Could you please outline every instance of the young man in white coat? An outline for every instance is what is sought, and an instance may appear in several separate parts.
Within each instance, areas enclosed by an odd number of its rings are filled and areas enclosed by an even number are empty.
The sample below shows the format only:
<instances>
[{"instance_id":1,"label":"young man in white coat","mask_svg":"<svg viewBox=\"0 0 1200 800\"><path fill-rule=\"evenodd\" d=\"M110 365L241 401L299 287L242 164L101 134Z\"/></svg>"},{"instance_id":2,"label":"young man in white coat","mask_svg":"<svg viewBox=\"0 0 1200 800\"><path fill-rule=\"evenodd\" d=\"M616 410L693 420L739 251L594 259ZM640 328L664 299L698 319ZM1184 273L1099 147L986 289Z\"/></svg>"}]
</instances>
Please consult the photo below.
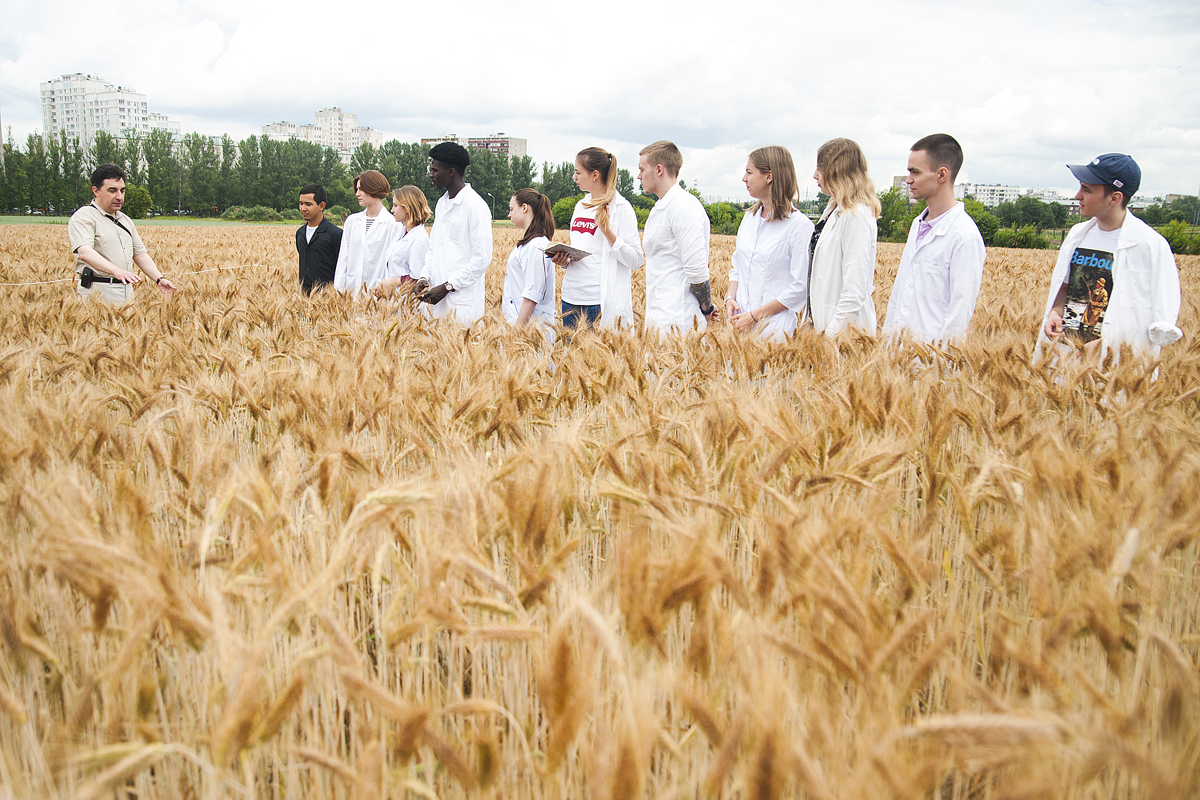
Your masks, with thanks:
<instances>
[{"instance_id":1,"label":"young man in white coat","mask_svg":"<svg viewBox=\"0 0 1200 800\"><path fill-rule=\"evenodd\" d=\"M907 184L914 199L926 201L927 208L912 222L884 320L883 334L894 336L906 331L915 339L928 343L947 344L964 340L974 312L981 284L986 251L979 229L954 194L955 180L963 162L963 152L958 142L948 134L934 134L921 139L912 146L908 161Z\"/></svg>"},{"instance_id":2,"label":"young man in white coat","mask_svg":"<svg viewBox=\"0 0 1200 800\"><path fill-rule=\"evenodd\" d=\"M1162 346L1174 343L1183 337L1177 323L1181 300L1178 269L1167 240L1126 209L1140 185L1141 171L1129 155L1111 153L1099 156L1086 165L1067 165L1081 185L1076 197L1080 204L1080 216L1091 218L1074 226L1063 241L1052 277L1037 346L1038 354L1048 345L1069 339L1087 354L1099 353L1101 358L1111 348L1129 345L1134 352L1156 357ZM1103 309L1089 308L1089 300L1098 279L1110 288Z\"/></svg>"},{"instance_id":3,"label":"young man in white coat","mask_svg":"<svg viewBox=\"0 0 1200 800\"><path fill-rule=\"evenodd\" d=\"M446 191L437 202L427 258L416 287L417 298L426 304L425 313L432 318L452 317L461 325L470 325L484 314L484 274L492 259L493 245L490 208L463 177L470 163L469 152L458 143L444 142L432 148L429 155L431 162L430 178L436 188Z\"/></svg>"},{"instance_id":4,"label":"young man in white coat","mask_svg":"<svg viewBox=\"0 0 1200 800\"><path fill-rule=\"evenodd\" d=\"M682 155L676 145L661 139L640 151L638 176L644 192L657 195L658 200L652 209L645 225L643 246L646 262L646 329L683 332L696 328L703 331L708 323L717 320L719 310L712 301L709 267L710 222L700 200L678 185L678 176L682 166Z\"/></svg>"}]
</instances>

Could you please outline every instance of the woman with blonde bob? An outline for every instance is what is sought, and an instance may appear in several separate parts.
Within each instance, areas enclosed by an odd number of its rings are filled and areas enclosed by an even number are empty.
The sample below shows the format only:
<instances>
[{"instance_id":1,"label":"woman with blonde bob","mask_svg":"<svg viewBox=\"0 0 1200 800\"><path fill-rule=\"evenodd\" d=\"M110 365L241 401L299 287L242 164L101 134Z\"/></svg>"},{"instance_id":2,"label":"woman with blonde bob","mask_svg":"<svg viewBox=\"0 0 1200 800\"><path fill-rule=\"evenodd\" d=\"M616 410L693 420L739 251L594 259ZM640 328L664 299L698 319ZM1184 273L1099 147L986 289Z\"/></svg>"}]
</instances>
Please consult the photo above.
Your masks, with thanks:
<instances>
[{"instance_id":1,"label":"woman with blonde bob","mask_svg":"<svg viewBox=\"0 0 1200 800\"><path fill-rule=\"evenodd\" d=\"M877 244L877 220L882 209L868 171L867 162L859 146L849 139L837 138L827 142L819 148L814 176L819 188L831 198L814 232L810 246L811 276L808 285L810 317L816 330L832 337L851 326L860 328L872 335L876 334L876 314L872 297Z\"/></svg>"},{"instance_id":2,"label":"woman with blonde bob","mask_svg":"<svg viewBox=\"0 0 1200 800\"><path fill-rule=\"evenodd\" d=\"M390 214L384 213L383 200L392 191L387 178L377 170L366 170L354 178L353 186L356 197L365 210L348 216L344 223L343 234L334 276L334 286L338 291L357 295L373 290L384 280L387 255L394 237L396 223Z\"/></svg>"},{"instance_id":3,"label":"woman with blonde bob","mask_svg":"<svg viewBox=\"0 0 1200 800\"><path fill-rule=\"evenodd\" d=\"M429 237L424 226L431 214L425 195L417 186L407 185L394 190L392 197L392 212L397 232L387 256L385 279L379 288L389 290L399 285L415 280L421 274L429 248Z\"/></svg>"},{"instance_id":4,"label":"woman with blonde bob","mask_svg":"<svg viewBox=\"0 0 1200 800\"><path fill-rule=\"evenodd\" d=\"M792 158L787 148L772 145L757 149L749 155L743 180L749 193L757 202L743 217L739 226L725 304L730 323L739 331L755 329L765 338L780 341L793 334L806 305L810 242L814 228L812 222L794 207L792 200L797 194L797 179Z\"/></svg>"},{"instance_id":5,"label":"woman with blonde bob","mask_svg":"<svg viewBox=\"0 0 1200 800\"><path fill-rule=\"evenodd\" d=\"M562 322L565 327L592 326L598 321L601 327L610 328L633 326L631 275L644 261L636 215L630 203L617 192L618 169L616 157L599 147L590 147L578 152L573 179L586 194L576 205L570 227L571 246L585 251L590 255L572 263L564 253L556 257L554 263L565 268L561 289L562 303Z\"/></svg>"}]
</instances>

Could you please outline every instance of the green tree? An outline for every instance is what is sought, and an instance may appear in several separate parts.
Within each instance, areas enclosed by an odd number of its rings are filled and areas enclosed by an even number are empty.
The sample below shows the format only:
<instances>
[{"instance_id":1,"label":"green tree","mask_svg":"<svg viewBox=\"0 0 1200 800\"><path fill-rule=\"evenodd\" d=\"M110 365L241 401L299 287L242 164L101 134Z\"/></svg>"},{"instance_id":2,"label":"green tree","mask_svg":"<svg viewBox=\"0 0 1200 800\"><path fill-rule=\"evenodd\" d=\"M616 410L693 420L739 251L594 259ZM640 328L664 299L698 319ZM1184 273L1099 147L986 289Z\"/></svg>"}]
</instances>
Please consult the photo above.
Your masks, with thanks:
<instances>
[{"instance_id":1,"label":"green tree","mask_svg":"<svg viewBox=\"0 0 1200 800\"><path fill-rule=\"evenodd\" d=\"M125 200L121 210L133 219L143 219L154 204L150 194L144 187L134 184L127 184Z\"/></svg>"},{"instance_id":2,"label":"green tree","mask_svg":"<svg viewBox=\"0 0 1200 800\"><path fill-rule=\"evenodd\" d=\"M62 174L65 204L62 209L69 210L86 204L91 201L90 184L90 175L85 175L86 153L77 137L68 138L65 131L60 131L60 148L62 152Z\"/></svg>"},{"instance_id":3,"label":"green tree","mask_svg":"<svg viewBox=\"0 0 1200 800\"><path fill-rule=\"evenodd\" d=\"M531 157L527 155L517 158L512 158L510 162L512 175L511 182L513 192L523 188L535 188L535 168Z\"/></svg>"},{"instance_id":4,"label":"green tree","mask_svg":"<svg viewBox=\"0 0 1200 800\"><path fill-rule=\"evenodd\" d=\"M184 205L194 214L202 216L214 216L217 212L216 206L217 182L219 175L219 158L211 137L189 132L182 140L181 158L184 171Z\"/></svg>"},{"instance_id":5,"label":"green tree","mask_svg":"<svg viewBox=\"0 0 1200 800\"><path fill-rule=\"evenodd\" d=\"M629 170L623 168L618 171L618 182L617 191L628 201L632 204L635 196L639 193L636 186L633 178Z\"/></svg>"},{"instance_id":6,"label":"green tree","mask_svg":"<svg viewBox=\"0 0 1200 800\"><path fill-rule=\"evenodd\" d=\"M877 221L879 241L900 242L906 241L909 228L913 220L925 206L924 200L918 203L910 202L901 189L894 186L879 195L881 206L881 215Z\"/></svg>"},{"instance_id":7,"label":"green tree","mask_svg":"<svg viewBox=\"0 0 1200 800\"><path fill-rule=\"evenodd\" d=\"M236 195L235 172L237 153L236 145L228 134L224 134L221 139L219 156L220 164L216 189L216 205L222 211L234 204Z\"/></svg>"},{"instance_id":8,"label":"green tree","mask_svg":"<svg viewBox=\"0 0 1200 800\"><path fill-rule=\"evenodd\" d=\"M120 143L120 150L122 162L128 178L128 182L141 185L145 182L145 175L143 162L142 141L139 135L133 131L126 131L126 136Z\"/></svg>"},{"instance_id":9,"label":"green tree","mask_svg":"<svg viewBox=\"0 0 1200 800\"><path fill-rule=\"evenodd\" d=\"M384 172L395 188L407 185L414 185L423 192L431 208L437 203L438 193L429 177L429 161L428 157L429 147L418 142L408 143L391 140L381 147L380 152L395 161L395 172Z\"/></svg>"},{"instance_id":10,"label":"green tree","mask_svg":"<svg viewBox=\"0 0 1200 800\"><path fill-rule=\"evenodd\" d=\"M238 143L239 154L238 159L236 205L246 206L261 205L260 199L262 191L262 187L260 179L262 168L258 137L252 135Z\"/></svg>"},{"instance_id":11,"label":"green tree","mask_svg":"<svg viewBox=\"0 0 1200 800\"><path fill-rule=\"evenodd\" d=\"M1200 243L1192 236L1190 228L1186 223L1180 220L1172 220L1158 230L1167 241L1173 253L1182 254L1194 252Z\"/></svg>"},{"instance_id":12,"label":"green tree","mask_svg":"<svg viewBox=\"0 0 1200 800\"><path fill-rule=\"evenodd\" d=\"M146 160L146 187L156 204L154 207L164 212L177 208L178 196L176 189L176 176L179 168L176 162L174 140L169 132L159 129L151 130L143 144L143 153Z\"/></svg>"},{"instance_id":13,"label":"green tree","mask_svg":"<svg viewBox=\"0 0 1200 800\"><path fill-rule=\"evenodd\" d=\"M995 216L980 202L969 196L964 202L966 212L976 224L979 229L985 246L992 246L996 232L1001 228L1000 220Z\"/></svg>"},{"instance_id":14,"label":"green tree","mask_svg":"<svg viewBox=\"0 0 1200 800\"><path fill-rule=\"evenodd\" d=\"M552 167L548 162L544 162L542 170L541 192L546 195L551 202L555 204L562 198L573 196L577 193L578 189L574 183L573 177L574 167L571 162L563 162L556 167Z\"/></svg>"},{"instance_id":15,"label":"green tree","mask_svg":"<svg viewBox=\"0 0 1200 800\"><path fill-rule=\"evenodd\" d=\"M1173 201L1169 204L1168 208L1171 213L1180 212L1182 221L1192 225L1200 225L1200 197L1194 196L1184 196Z\"/></svg>"},{"instance_id":16,"label":"green tree","mask_svg":"<svg viewBox=\"0 0 1200 800\"><path fill-rule=\"evenodd\" d=\"M48 162L44 140L40 134L34 133L27 136L25 156L25 178L28 194L28 205L34 210L45 211L50 204L53 187L53 180Z\"/></svg>"},{"instance_id":17,"label":"green tree","mask_svg":"<svg viewBox=\"0 0 1200 800\"><path fill-rule=\"evenodd\" d=\"M128 169L126 169L122 151L119 140L104 131L98 131L93 138L92 145L92 156L91 163L93 167L106 163L111 163L122 167L128 174Z\"/></svg>"},{"instance_id":18,"label":"green tree","mask_svg":"<svg viewBox=\"0 0 1200 800\"><path fill-rule=\"evenodd\" d=\"M563 229L569 229L575 206L584 196L584 194L578 194L573 196L564 197L555 202L552 208L552 211L555 221L556 228Z\"/></svg>"},{"instance_id":19,"label":"green tree","mask_svg":"<svg viewBox=\"0 0 1200 800\"><path fill-rule=\"evenodd\" d=\"M471 164L467 169L466 178L473 188L491 206L493 219L502 219L507 215L508 201L512 193L511 180L511 170L508 157L504 154L497 154L485 149L472 148L470 152Z\"/></svg>"},{"instance_id":20,"label":"green tree","mask_svg":"<svg viewBox=\"0 0 1200 800\"><path fill-rule=\"evenodd\" d=\"M369 142L364 142L357 147L352 153L350 163L350 170L351 174L356 176L367 170L379 170L379 154L376 148Z\"/></svg>"}]
</instances>

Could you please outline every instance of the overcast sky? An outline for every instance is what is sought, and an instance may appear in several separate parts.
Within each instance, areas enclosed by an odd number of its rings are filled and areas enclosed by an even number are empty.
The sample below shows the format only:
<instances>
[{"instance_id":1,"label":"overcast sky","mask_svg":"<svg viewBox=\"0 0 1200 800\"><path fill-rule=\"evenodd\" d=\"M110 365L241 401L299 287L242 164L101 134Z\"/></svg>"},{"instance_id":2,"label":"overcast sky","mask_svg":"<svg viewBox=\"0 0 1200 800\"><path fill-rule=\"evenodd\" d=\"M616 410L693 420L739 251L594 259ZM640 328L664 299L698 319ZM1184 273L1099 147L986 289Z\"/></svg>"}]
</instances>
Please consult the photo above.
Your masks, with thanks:
<instances>
[{"instance_id":1,"label":"overcast sky","mask_svg":"<svg viewBox=\"0 0 1200 800\"><path fill-rule=\"evenodd\" d=\"M183 130L245 138L273 120L311 123L316 109L338 105L365 125L407 142L449 131L464 136L501 132L525 138L534 161L570 161L583 146L603 145L636 172L636 153L647 142L668 137L685 151L684 178L707 195L747 200L740 179L749 150L766 143L787 145L797 162L802 195L817 192L811 174L817 147L830 137L847 136L863 145L876 183L884 187L904 171L909 145L923 134L946 131L959 139L967 155L960 181L1071 189L1076 186L1065 167L1113 150L1132 154L1144 170L1141 194L1200 192L1200 4L1195 1L1067 0L973 2L850 0L835 3L610 1L606 3L486 2L260 3L241 0L99 2L6 0L0 15L0 119L19 142L41 126L38 84L65 73L86 72L146 94L150 109L181 121Z\"/></svg>"}]
</instances>

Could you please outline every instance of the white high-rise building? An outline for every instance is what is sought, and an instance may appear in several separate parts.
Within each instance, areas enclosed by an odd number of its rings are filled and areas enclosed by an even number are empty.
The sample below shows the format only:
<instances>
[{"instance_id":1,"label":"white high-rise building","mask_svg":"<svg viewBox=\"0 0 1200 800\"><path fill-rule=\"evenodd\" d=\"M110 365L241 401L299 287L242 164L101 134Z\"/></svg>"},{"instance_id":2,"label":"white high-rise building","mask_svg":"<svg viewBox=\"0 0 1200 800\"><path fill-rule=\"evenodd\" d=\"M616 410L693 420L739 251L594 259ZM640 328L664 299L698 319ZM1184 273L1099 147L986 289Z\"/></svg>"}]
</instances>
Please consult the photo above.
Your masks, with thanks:
<instances>
[{"instance_id":1,"label":"white high-rise building","mask_svg":"<svg viewBox=\"0 0 1200 800\"><path fill-rule=\"evenodd\" d=\"M77 137L82 143L90 145L97 132L102 131L114 137L123 138L130 134L145 136L153 129L162 129L177 135L181 126L164 115L149 112L145 95L125 87L114 85L97 76L73 73L40 84L44 135L57 138L64 130L69 138Z\"/></svg>"},{"instance_id":2,"label":"white high-rise building","mask_svg":"<svg viewBox=\"0 0 1200 800\"><path fill-rule=\"evenodd\" d=\"M384 135L373 128L357 127L357 115L343 112L341 108L333 107L316 111L314 124L298 124L284 121L264 125L261 132L264 137L278 141L298 139L334 149L345 163L349 163L354 150L364 143L369 143L378 148L384 144Z\"/></svg>"}]
</instances>

